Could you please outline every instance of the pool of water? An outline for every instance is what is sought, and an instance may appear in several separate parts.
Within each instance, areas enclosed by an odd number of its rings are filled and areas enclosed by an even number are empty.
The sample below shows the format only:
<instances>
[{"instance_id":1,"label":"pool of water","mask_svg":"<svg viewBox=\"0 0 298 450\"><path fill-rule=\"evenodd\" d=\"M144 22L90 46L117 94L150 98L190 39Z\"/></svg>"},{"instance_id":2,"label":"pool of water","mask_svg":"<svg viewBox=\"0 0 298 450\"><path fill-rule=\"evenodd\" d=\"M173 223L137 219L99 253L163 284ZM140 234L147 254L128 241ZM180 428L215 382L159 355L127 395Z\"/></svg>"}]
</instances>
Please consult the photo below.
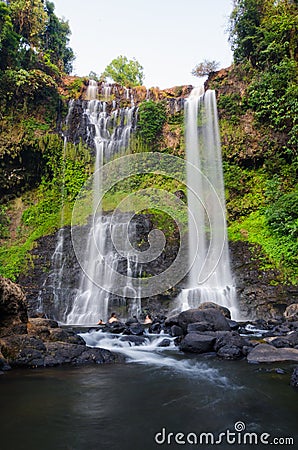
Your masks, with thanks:
<instances>
[{"instance_id":1,"label":"pool of water","mask_svg":"<svg viewBox=\"0 0 298 450\"><path fill-rule=\"evenodd\" d=\"M244 432L271 434L269 440L275 437L291 437L296 439L296 445L287 445L288 448L297 448L298 438L297 434L298 392L289 386L290 375L293 366L284 364L271 366L248 365L245 361L222 361L197 357L186 357L171 348L154 350L139 349L139 356L131 356L127 364L80 367L22 370L13 370L0 376L0 421L1 427L0 450L153 450L159 448L201 448L263 448L259 445L244 445L240 438ZM199 436L205 432L213 433L216 442L220 433L235 432L235 423L243 422L246 430L234 433L241 444L230 444L224 441L220 444L195 444L194 435ZM284 375L275 372L277 367L285 369ZM184 438L180 435L177 440L176 433L183 433ZM285 448L276 444L274 448ZM147 359L143 356L147 350Z\"/></svg>"}]
</instances>

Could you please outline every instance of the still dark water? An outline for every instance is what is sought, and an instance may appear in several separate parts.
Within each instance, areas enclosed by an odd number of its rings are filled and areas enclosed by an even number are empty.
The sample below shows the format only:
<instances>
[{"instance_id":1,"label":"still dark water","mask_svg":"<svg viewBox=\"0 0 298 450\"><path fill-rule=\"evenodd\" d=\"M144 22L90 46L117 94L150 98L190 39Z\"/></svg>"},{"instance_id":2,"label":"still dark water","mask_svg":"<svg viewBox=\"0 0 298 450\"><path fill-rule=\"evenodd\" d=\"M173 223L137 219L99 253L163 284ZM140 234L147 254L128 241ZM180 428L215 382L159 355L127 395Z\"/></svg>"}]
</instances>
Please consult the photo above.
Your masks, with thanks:
<instances>
[{"instance_id":1,"label":"still dark water","mask_svg":"<svg viewBox=\"0 0 298 450\"><path fill-rule=\"evenodd\" d=\"M0 376L1 421L0 450L153 450L159 448L193 448L268 448L268 445L221 444L207 445L193 444L193 434L189 443L182 444L172 443L157 444L153 437L165 427L167 433L192 433L213 432L216 437L227 430L235 432L235 422L244 422L247 432L267 433L274 437L295 437L295 445L269 445L269 448L298 448L297 424L298 410L298 392L288 385L292 366L282 365L287 374L280 375L267 370L272 366L253 366L243 362L227 362L192 358L187 360L182 355L163 356L165 364L135 362L121 365L25 370L15 370ZM159 435L159 441L163 441L163 435Z\"/></svg>"}]
</instances>

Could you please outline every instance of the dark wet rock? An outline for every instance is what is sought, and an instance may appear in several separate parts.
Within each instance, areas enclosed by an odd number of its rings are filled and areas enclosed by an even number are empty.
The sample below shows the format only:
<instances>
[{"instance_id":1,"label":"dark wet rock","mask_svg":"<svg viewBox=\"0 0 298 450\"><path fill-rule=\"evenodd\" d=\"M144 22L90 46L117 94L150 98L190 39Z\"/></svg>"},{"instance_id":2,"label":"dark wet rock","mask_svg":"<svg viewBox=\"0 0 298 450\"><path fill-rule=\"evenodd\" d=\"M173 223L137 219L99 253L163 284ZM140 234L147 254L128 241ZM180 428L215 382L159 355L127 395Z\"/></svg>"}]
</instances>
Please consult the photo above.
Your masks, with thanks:
<instances>
[{"instance_id":1,"label":"dark wet rock","mask_svg":"<svg viewBox=\"0 0 298 450\"><path fill-rule=\"evenodd\" d=\"M54 328L58 328L58 322L57 322L54 320L43 318L29 318L27 327L29 333L29 330L33 332L34 332L34 330L40 328L38 327Z\"/></svg>"},{"instance_id":2,"label":"dark wet rock","mask_svg":"<svg viewBox=\"0 0 298 450\"><path fill-rule=\"evenodd\" d=\"M283 361L298 361L298 350L291 348L277 348L271 345L267 344L260 344L251 350L251 352L247 355L247 359L249 363L271 363Z\"/></svg>"},{"instance_id":3,"label":"dark wet rock","mask_svg":"<svg viewBox=\"0 0 298 450\"><path fill-rule=\"evenodd\" d=\"M103 329L105 330L103 331L107 331L111 333L119 334L123 332L128 330L125 324L121 322L114 322L110 324L108 322Z\"/></svg>"},{"instance_id":4,"label":"dark wet rock","mask_svg":"<svg viewBox=\"0 0 298 450\"><path fill-rule=\"evenodd\" d=\"M159 343L158 347L169 347L171 344L171 340L166 338L164 339Z\"/></svg>"},{"instance_id":5,"label":"dark wet rock","mask_svg":"<svg viewBox=\"0 0 298 450\"><path fill-rule=\"evenodd\" d=\"M292 332L287 335L287 339L291 346L294 347L298 346L298 333L297 331L293 331L295 332Z\"/></svg>"},{"instance_id":6,"label":"dark wet rock","mask_svg":"<svg viewBox=\"0 0 298 450\"><path fill-rule=\"evenodd\" d=\"M298 388L298 366L296 367L295 367L292 374L290 383L292 387Z\"/></svg>"},{"instance_id":7,"label":"dark wet rock","mask_svg":"<svg viewBox=\"0 0 298 450\"><path fill-rule=\"evenodd\" d=\"M144 344L147 340L148 339L144 336L130 335L126 335L119 338L119 340L123 342L129 342L135 345L140 345Z\"/></svg>"},{"instance_id":8,"label":"dark wet rock","mask_svg":"<svg viewBox=\"0 0 298 450\"><path fill-rule=\"evenodd\" d=\"M74 344L67 342L45 342L32 336L18 335L0 339L0 344L2 353L8 364L12 367L28 367L28 368L69 364L110 363L123 361L122 357L105 350L99 348L93 349L88 347L84 344Z\"/></svg>"},{"instance_id":9,"label":"dark wet rock","mask_svg":"<svg viewBox=\"0 0 298 450\"><path fill-rule=\"evenodd\" d=\"M247 356L252 349L254 347L251 345L246 345L242 347L242 352L243 356Z\"/></svg>"},{"instance_id":10,"label":"dark wet rock","mask_svg":"<svg viewBox=\"0 0 298 450\"><path fill-rule=\"evenodd\" d=\"M84 345L85 342L83 338L74 332L70 330L66 330L59 328L54 328L56 329L51 329L50 332L49 341L53 341L54 342L56 341L69 343L71 344Z\"/></svg>"},{"instance_id":11,"label":"dark wet rock","mask_svg":"<svg viewBox=\"0 0 298 450\"><path fill-rule=\"evenodd\" d=\"M182 336L183 334L183 330L180 326L176 325L172 325L170 329L170 332L171 336L175 337Z\"/></svg>"},{"instance_id":12,"label":"dark wet rock","mask_svg":"<svg viewBox=\"0 0 298 450\"><path fill-rule=\"evenodd\" d=\"M171 327L173 325L178 325L179 322L178 321L179 314L173 316L171 316L166 319L164 323L166 325L164 326Z\"/></svg>"},{"instance_id":13,"label":"dark wet rock","mask_svg":"<svg viewBox=\"0 0 298 450\"><path fill-rule=\"evenodd\" d=\"M42 340L28 335L15 335L0 339L1 352L5 358L12 367L20 367L24 366L29 367L36 367L43 366L45 362L43 362L46 349L45 345Z\"/></svg>"},{"instance_id":14,"label":"dark wet rock","mask_svg":"<svg viewBox=\"0 0 298 450\"><path fill-rule=\"evenodd\" d=\"M26 305L26 298L21 288L10 280L0 276L0 336L6 336L14 334L27 334L27 329L26 325L28 320Z\"/></svg>"},{"instance_id":15,"label":"dark wet rock","mask_svg":"<svg viewBox=\"0 0 298 450\"><path fill-rule=\"evenodd\" d=\"M204 353L209 352L213 350L213 345L215 341L215 337L203 334L200 334L195 332L191 332L186 335L182 340L179 345L180 350L185 351L183 352L200 353Z\"/></svg>"},{"instance_id":16,"label":"dark wet rock","mask_svg":"<svg viewBox=\"0 0 298 450\"><path fill-rule=\"evenodd\" d=\"M46 343L47 353L45 357L44 365L58 365L67 364L78 365L94 363L96 364L109 363L113 363L123 361L123 359L120 355L114 354L110 351L98 348L90 348L83 345L78 345L66 343L56 342L51 343Z\"/></svg>"},{"instance_id":17,"label":"dark wet rock","mask_svg":"<svg viewBox=\"0 0 298 450\"><path fill-rule=\"evenodd\" d=\"M293 321L295 322L289 322L288 325L291 330L298 331L298 321Z\"/></svg>"},{"instance_id":18,"label":"dark wet rock","mask_svg":"<svg viewBox=\"0 0 298 450\"><path fill-rule=\"evenodd\" d=\"M143 325L139 323L132 323L128 328L129 332L133 335L137 335L139 336L143 334L145 328L144 325Z\"/></svg>"},{"instance_id":19,"label":"dark wet rock","mask_svg":"<svg viewBox=\"0 0 298 450\"><path fill-rule=\"evenodd\" d=\"M179 314L178 319L178 323L186 333L189 324L194 323L208 323L212 331L229 331L230 329L229 325L227 320L219 310L214 308L209 309L190 309Z\"/></svg>"},{"instance_id":20,"label":"dark wet rock","mask_svg":"<svg viewBox=\"0 0 298 450\"><path fill-rule=\"evenodd\" d=\"M286 309L284 313L284 316L287 320L292 321L297 321L298 319L298 303L294 303L294 304L289 305Z\"/></svg>"},{"instance_id":21,"label":"dark wet rock","mask_svg":"<svg viewBox=\"0 0 298 450\"><path fill-rule=\"evenodd\" d=\"M211 309L213 308L219 310L227 319L231 319L231 314L228 308L225 307L220 305L213 302L205 302L201 304L200 304L198 308L199 309Z\"/></svg>"},{"instance_id":22,"label":"dark wet rock","mask_svg":"<svg viewBox=\"0 0 298 450\"><path fill-rule=\"evenodd\" d=\"M217 337L216 342L214 347L217 352L221 347L226 346L236 346L240 348L247 344L246 340L240 336L237 332L233 331L231 332L220 332L216 333Z\"/></svg>"},{"instance_id":23,"label":"dark wet rock","mask_svg":"<svg viewBox=\"0 0 298 450\"><path fill-rule=\"evenodd\" d=\"M213 329L213 327L211 323L205 322L201 321L203 322L197 322L188 324L187 328L187 332L199 332L212 331Z\"/></svg>"},{"instance_id":24,"label":"dark wet rock","mask_svg":"<svg viewBox=\"0 0 298 450\"><path fill-rule=\"evenodd\" d=\"M153 333L157 333L157 334L161 332L162 328L162 325L158 322L156 323L155 323L150 327L150 331Z\"/></svg>"},{"instance_id":25,"label":"dark wet rock","mask_svg":"<svg viewBox=\"0 0 298 450\"><path fill-rule=\"evenodd\" d=\"M228 323L230 327L231 330L233 331L238 330L240 326L238 322L234 321L235 320L228 319Z\"/></svg>"},{"instance_id":26,"label":"dark wet rock","mask_svg":"<svg viewBox=\"0 0 298 450\"><path fill-rule=\"evenodd\" d=\"M224 359L234 360L242 358L244 356L242 352L242 349L237 346L231 345L226 345L222 347L217 351L217 356Z\"/></svg>"},{"instance_id":27,"label":"dark wet rock","mask_svg":"<svg viewBox=\"0 0 298 450\"><path fill-rule=\"evenodd\" d=\"M215 343L214 348L218 356L225 359L238 359L243 357L242 349L247 343L237 332L233 331L234 332L217 332L217 338Z\"/></svg>"},{"instance_id":28,"label":"dark wet rock","mask_svg":"<svg viewBox=\"0 0 298 450\"><path fill-rule=\"evenodd\" d=\"M281 325L277 325L279 326L273 328L273 332L276 334L280 335L284 335L290 332L291 331L289 327L285 324Z\"/></svg>"},{"instance_id":29,"label":"dark wet rock","mask_svg":"<svg viewBox=\"0 0 298 450\"><path fill-rule=\"evenodd\" d=\"M291 347L291 345L289 341L286 337L279 337L272 339L270 342L270 344L277 348L284 348Z\"/></svg>"}]
</instances>

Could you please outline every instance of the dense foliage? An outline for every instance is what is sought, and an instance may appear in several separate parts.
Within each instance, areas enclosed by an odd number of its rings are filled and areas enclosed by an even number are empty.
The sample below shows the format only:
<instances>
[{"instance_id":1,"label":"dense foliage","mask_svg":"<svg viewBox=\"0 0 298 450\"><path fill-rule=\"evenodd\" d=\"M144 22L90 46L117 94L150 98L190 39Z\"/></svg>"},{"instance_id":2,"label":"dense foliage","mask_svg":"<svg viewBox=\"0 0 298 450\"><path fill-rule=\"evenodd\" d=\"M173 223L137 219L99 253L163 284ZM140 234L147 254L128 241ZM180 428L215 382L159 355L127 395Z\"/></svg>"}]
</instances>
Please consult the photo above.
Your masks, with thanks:
<instances>
[{"instance_id":1,"label":"dense foliage","mask_svg":"<svg viewBox=\"0 0 298 450\"><path fill-rule=\"evenodd\" d=\"M167 117L166 111L165 104L161 102L158 103L151 100L144 102L140 104L138 114L138 129L137 131L140 137L143 139L144 143L149 145L153 148L156 148L157 145L162 133L163 127L166 121Z\"/></svg>"},{"instance_id":2,"label":"dense foliage","mask_svg":"<svg viewBox=\"0 0 298 450\"><path fill-rule=\"evenodd\" d=\"M296 174L298 163L297 157L298 77L298 33L298 8L297 1L285 0L234 0L234 7L230 24L230 38L234 52L235 65L228 74L233 83L233 90L224 88L224 93L219 96L218 106L221 116L221 124L226 183L228 196L227 203L230 221L230 234L231 238L244 239L259 244L272 263L276 265L294 281L297 274L297 205ZM216 80L213 86L220 89L219 85Z\"/></svg>"}]
</instances>

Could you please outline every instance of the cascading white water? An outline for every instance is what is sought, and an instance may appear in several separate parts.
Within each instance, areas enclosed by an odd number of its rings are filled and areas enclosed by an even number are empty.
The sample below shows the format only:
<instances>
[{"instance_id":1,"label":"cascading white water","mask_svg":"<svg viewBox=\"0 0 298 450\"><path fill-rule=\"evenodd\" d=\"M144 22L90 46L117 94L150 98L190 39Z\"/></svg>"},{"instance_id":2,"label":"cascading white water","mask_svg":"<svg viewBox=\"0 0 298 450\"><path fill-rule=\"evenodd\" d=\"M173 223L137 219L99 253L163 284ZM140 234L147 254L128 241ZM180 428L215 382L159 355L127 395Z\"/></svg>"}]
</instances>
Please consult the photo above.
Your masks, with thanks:
<instances>
[{"instance_id":1,"label":"cascading white water","mask_svg":"<svg viewBox=\"0 0 298 450\"><path fill-rule=\"evenodd\" d=\"M99 204L101 196L101 189L100 168L115 155L122 155L128 147L131 133L134 129L137 110L135 106L117 109L108 112L107 102L91 99L86 104L85 113L89 123L93 125L95 130L94 142L96 150L95 168L92 191L93 199L93 223L89 231L85 256L85 265L88 276L83 272L79 289L71 309L66 318L66 324L80 324L87 325L97 323L99 319L107 320L109 307L110 294L98 286L109 286L113 284L112 272L117 270L119 259L124 256L119 256L112 243L113 234L121 235L123 226L121 216L113 219L111 217L102 215ZM123 291L123 303L125 298L125 290L130 289L135 291L134 299L127 306L129 313L140 314L140 303L137 292L133 286L124 286ZM129 251L126 255L127 272L130 277L134 269L138 266L138 262L130 258ZM111 94L111 87L103 85L102 89L103 97L108 98ZM89 96L94 95L95 90L89 91ZM103 256L98 256L98 252Z\"/></svg>"},{"instance_id":2,"label":"cascading white water","mask_svg":"<svg viewBox=\"0 0 298 450\"><path fill-rule=\"evenodd\" d=\"M211 301L229 308L233 317L237 319L238 311L236 297L236 292L231 273L226 226L224 186L222 169L221 150L215 92L211 90L204 92L204 88L194 88L185 104L186 148L187 160L190 164L187 174L189 218L189 258L191 267L187 289L183 289L179 297L179 307L183 310L196 307L201 303ZM213 201L215 194L218 202Z\"/></svg>"}]
</instances>

